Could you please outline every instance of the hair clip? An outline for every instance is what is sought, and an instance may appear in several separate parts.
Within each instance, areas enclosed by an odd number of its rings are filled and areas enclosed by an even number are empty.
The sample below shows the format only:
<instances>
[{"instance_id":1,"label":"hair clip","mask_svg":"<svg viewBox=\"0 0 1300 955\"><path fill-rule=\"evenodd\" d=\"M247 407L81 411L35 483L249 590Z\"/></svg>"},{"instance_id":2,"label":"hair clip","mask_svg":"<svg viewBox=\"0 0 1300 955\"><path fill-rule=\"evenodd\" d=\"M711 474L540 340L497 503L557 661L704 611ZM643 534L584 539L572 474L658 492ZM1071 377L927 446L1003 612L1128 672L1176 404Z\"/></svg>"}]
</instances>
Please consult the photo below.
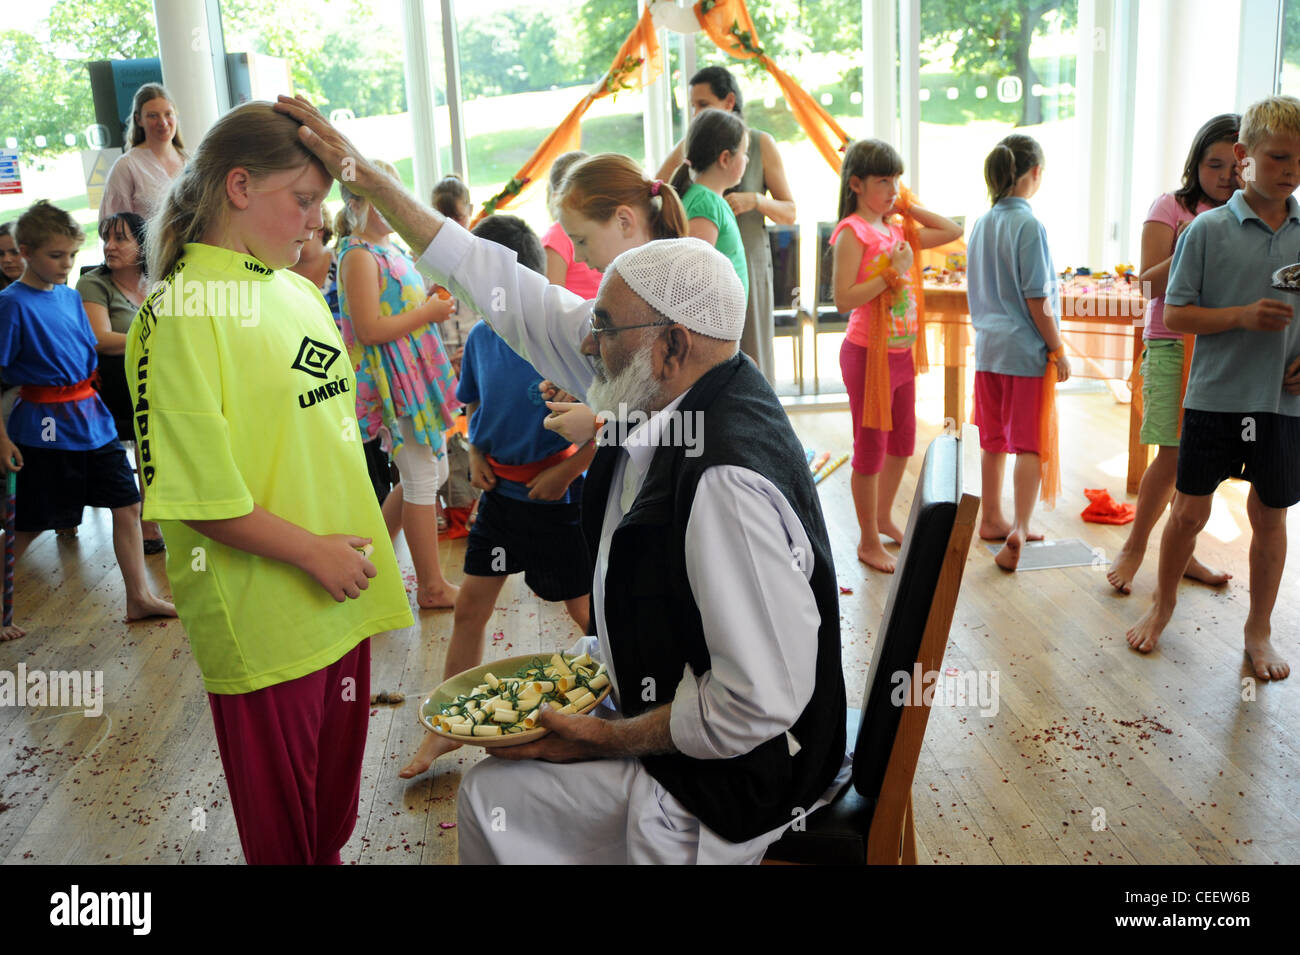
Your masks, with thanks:
<instances>
[{"instance_id":1,"label":"hair clip","mask_svg":"<svg viewBox=\"0 0 1300 955\"><path fill-rule=\"evenodd\" d=\"M650 193L651 197L655 197L659 195L661 184L662 186L662 180L654 179L650 187Z\"/></svg>"}]
</instances>

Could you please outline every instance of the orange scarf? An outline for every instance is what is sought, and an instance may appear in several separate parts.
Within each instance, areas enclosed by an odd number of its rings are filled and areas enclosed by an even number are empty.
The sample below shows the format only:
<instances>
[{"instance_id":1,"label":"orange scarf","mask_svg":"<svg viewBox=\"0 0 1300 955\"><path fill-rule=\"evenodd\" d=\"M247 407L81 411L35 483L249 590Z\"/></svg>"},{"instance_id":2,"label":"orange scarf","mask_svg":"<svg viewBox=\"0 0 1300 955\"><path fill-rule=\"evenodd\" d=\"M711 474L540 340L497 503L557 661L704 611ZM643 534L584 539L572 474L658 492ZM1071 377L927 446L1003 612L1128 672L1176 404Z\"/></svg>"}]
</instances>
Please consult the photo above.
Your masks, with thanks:
<instances>
[{"instance_id":1,"label":"orange scarf","mask_svg":"<svg viewBox=\"0 0 1300 955\"><path fill-rule=\"evenodd\" d=\"M1049 508L1053 508L1061 490L1061 481L1058 448L1058 420L1055 400L1058 375L1056 362L1064 353L1064 348L1050 353L1044 374L1040 403L1039 432L1040 479L1041 483L1040 497Z\"/></svg>"},{"instance_id":2,"label":"orange scarf","mask_svg":"<svg viewBox=\"0 0 1300 955\"><path fill-rule=\"evenodd\" d=\"M892 430L892 397L888 353L888 343L891 310L895 302L895 292L902 283L901 278L885 279L892 286L873 300L865 380L862 425L882 432ZM925 336L924 297L921 272L919 224L910 214L911 207L917 203L915 195L905 186L901 186L897 207L900 211L905 238L913 252L913 263L908 275L917 307L917 331L913 349L915 372L918 376L929 370Z\"/></svg>"}]
</instances>

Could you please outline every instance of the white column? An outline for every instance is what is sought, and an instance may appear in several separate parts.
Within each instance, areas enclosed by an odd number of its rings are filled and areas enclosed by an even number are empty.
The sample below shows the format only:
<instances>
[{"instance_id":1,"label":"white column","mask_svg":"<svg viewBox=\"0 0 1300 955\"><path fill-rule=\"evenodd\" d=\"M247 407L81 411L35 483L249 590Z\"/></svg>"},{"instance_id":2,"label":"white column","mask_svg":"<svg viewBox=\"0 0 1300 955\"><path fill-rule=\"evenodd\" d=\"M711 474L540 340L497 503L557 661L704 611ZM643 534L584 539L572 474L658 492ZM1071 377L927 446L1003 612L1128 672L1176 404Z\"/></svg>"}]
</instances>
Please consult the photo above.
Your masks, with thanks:
<instances>
[{"instance_id":1,"label":"white column","mask_svg":"<svg viewBox=\"0 0 1300 955\"><path fill-rule=\"evenodd\" d=\"M461 91L457 27L453 0L441 0L442 31L446 77L446 90L451 136L451 154L452 170L468 184L469 177L463 107Z\"/></svg>"},{"instance_id":2,"label":"white column","mask_svg":"<svg viewBox=\"0 0 1300 955\"><path fill-rule=\"evenodd\" d=\"M670 98L668 94L670 79L668 36L666 29L659 29L656 36L660 45L663 68L659 76L650 84L644 88L646 99L643 114L643 133L646 156L646 168L651 171L656 170L667 156L673 144L671 139ZM638 17L644 12L647 0L638 0Z\"/></svg>"},{"instance_id":3,"label":"white column","mask_svg":"<svg viewBox=\"0 0 1300 955\"><path fill-rule=\"evenodd\" d=\"M897 52L895 44L896 28L896 0L863 0L862 22L863 30L862 48L864 61L863 78L863 106L866 128L871 136L893 144L897 138L898 93L895 68Z\"/></svg>"},{"instance_id":4,"label":"white column","mask_svg":"<svg viewBox=\"0 0 1300 955\"><path fill-rule=\"evenodd\" d=\"M425 0L402 0L404 57L408 114L412 128L414 153L413 158L414 192L421 202L428 202L434 186L440 177L435 117L436 100L434 83L430 68L429 39Z\"/></svg>"},{"instance_id":5,"label":"white column","mask_svg":"<svg viewBox=\"0 0 1300 955\"><path fill-rule=\"evenodd\" d=\"M173 98L183 139L192 150L220 115L212 61L214 51L210 36L206 0L155 0L154 7L160 57L164 83Z\"/></svg>"},{"instance_id":6,"label":"white column","mask_svg":"<svg viewBox=\"0 0 1300 955\"><path fill-rule=\"evenodd\" d=\"M1078 132L1079 154L1083 161L1080 170L1076 222L1084 234L1081 260L1096 268L1110 268L1105 261L1107 186L1109 177L1107 139L1111 84L1110 64L1111 60L1112 12L1110 0L1081 0L1078 7L1076 97L1076 120Z\"/></svg>"},{"instance_id":7,"label":"white column","mask_svg":"<svg viewBox=\"0 0 1300 955\"><path fill-rule=\"evenodd\" d=\"M899 109L902 153L909 187L918 194L922 188L919 178L920 83L919 78L920 0L899 0L899 70L900 84ZM878 125L883 121L877 118ZM887 142L894 141L886 137Z\"/></svg>"},{"instance_id":8,"label":"white column","mask_svg":"<svg viewBox=\"0 0 1300 955\"><path fill-rule=\"evenodd\" d=\"M1273 95L1278 88L1280 60L1282 44L1282 0L1242 0L1240 14L1240 34L1238 42L1238 55L1236 112L1243 112L1252 103ZM1293 95L1295 91L1282 91Z\"/></svg>"}]
</instances>

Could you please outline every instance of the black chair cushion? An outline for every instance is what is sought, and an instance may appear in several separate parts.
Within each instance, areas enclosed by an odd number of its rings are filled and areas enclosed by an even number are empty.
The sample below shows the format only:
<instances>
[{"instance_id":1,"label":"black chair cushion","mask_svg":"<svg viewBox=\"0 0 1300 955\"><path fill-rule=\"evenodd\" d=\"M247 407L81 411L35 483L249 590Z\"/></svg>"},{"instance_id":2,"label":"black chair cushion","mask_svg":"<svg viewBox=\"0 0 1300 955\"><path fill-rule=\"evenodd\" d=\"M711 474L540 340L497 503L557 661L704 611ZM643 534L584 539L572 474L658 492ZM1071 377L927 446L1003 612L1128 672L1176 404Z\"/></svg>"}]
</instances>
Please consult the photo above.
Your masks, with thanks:
<instances>
[{"instance_id":1,"label":"black chair cushion","mask_svg":"<svg viewBox=\"0 0 1300 955\"><path fill-rule=\"evenodd\" d=\"M800 831L791 826L768 850L764 858L769 860L812 865L838 864L843 865L866 865L866 838L876 802L862 797L849 781L832 802L809 815L803 821L804 828ZM848 734L851 738L858 730L861 714L859 710L849 709L847 715Z\"/></svg>"}]
</instances>

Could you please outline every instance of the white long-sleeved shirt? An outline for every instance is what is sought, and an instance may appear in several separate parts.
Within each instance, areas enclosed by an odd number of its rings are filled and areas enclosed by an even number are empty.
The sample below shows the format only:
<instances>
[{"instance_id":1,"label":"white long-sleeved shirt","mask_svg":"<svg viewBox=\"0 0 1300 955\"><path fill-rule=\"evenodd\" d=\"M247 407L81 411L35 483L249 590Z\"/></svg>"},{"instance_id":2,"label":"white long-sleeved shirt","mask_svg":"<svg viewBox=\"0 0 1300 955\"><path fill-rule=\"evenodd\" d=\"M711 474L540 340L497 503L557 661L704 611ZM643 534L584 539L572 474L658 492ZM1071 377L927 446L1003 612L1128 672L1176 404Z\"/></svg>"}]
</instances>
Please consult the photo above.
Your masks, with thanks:
<instances>
[{"instance_id":1,"label":"white long-sleeved shirt","mask_svg":"<svg viewBox=\"0 0 1300 955\"><path fill-rule=\"evenodd\" d=\"M696 676L688 665L672 697L671 730L673 742L682 753L697 758L726 758L742 754L789 729L810 700L814 688L819 616L811 586L811 547L799 519L778 489L759 473L732 465L708 468L699 482L687 529L687 574L700 612L712 670ZM592 359L580 351L591 325L591 303L519 265L513 252L446 222L420 258L418 268L475 308L504 340L544 376L583 398L594 376ZM656 448L655 440L638 440L640 429L659 430L682 399L682 395L628 436L606 503L593 584L593 599L600 656L609 667L617 698L624 692L642 693L643 687L621 687L613 670L604 611L605 579L611 537L639 492Z\"/></svg>"}]
</instances>

